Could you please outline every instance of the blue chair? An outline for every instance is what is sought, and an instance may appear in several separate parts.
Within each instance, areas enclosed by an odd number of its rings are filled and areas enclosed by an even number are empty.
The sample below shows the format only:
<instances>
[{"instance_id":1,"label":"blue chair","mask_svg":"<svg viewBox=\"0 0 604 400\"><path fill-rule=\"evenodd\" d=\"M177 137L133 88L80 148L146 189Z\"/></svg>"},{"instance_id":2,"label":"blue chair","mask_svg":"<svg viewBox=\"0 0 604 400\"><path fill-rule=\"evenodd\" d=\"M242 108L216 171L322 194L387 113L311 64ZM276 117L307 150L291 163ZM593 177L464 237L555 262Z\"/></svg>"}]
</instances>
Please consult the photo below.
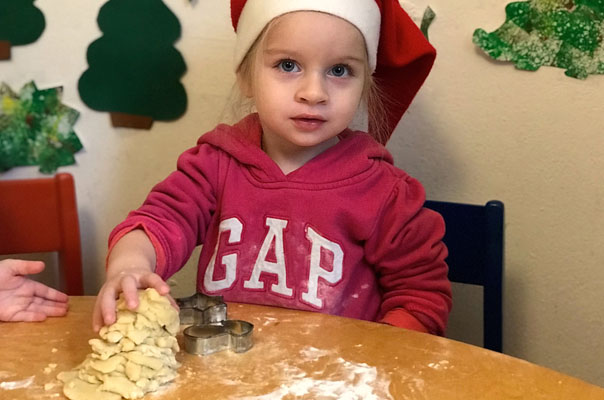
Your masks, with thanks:
<instances>
[{"instance_id":1,"label":"blue chair","mask_svg":"<svg viewBox=\"0 0 604 400\"><path fill-rule=\"evenodd\" d=\"M446 232L443 240L449 251L447 261L449 268L449 279L453 282L483 286L483 316L484 332L483 347L502 353L502 292L504 233L504 206L502 201L488 201L485 205L475 205L435 201L426 201L425 207L438 212L443 216L446 226Z\"/></svg>"}]
</instances>

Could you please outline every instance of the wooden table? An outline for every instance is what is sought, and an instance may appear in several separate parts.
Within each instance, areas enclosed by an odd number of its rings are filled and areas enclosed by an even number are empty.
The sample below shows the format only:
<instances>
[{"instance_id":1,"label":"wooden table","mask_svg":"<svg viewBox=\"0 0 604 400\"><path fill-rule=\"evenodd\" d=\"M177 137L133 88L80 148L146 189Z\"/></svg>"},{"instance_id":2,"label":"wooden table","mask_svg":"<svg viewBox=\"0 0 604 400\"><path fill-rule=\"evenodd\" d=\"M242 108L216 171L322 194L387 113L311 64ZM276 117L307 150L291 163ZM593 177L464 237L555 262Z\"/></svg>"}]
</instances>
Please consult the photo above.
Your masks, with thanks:
<instances>
[{"instance_id":1,"label":"wooden table","mask_svg":"<svg viewBox=\"0 0 604 400\"><path fill-rule=\"evenodd\" d=\"M181 351L178 358L182 363L177 380L157 393L145 396L154 400L167 399L305 399L532 399L593 399L604 400L604 389L554 371L511 357L454 341L369 322L284 309L250 305L228 304L229 318L246 320L254 324L254 347L245 354L235 354L227 351L207 356L192 356ZM71 297L69 314L63 318L54 318L42 323L0 323L0 333L2 354L0 360L0 399L62 399L62 387L55 378L58 372L71 369L81 362L90 351L88 340L96 336L91 329L91 311L95 297Z\"/></svg>"}]
</instances>

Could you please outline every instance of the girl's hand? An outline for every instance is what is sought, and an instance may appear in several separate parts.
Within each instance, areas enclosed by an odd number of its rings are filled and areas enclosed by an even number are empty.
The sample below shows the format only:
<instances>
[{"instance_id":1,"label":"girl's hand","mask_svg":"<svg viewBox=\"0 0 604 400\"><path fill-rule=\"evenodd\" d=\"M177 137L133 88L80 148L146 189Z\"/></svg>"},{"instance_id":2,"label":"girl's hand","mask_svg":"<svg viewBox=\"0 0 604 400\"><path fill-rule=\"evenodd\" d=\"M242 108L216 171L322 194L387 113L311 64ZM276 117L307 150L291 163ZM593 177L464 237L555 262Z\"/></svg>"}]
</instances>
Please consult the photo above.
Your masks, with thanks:
<instances>
[{"instance_id":1,"label":"girl's hand","mask_svg":"<svg viewBox=\"0 0 604 400\"><path fill-rule=\"evenodd\" d=\"M168 284L162 280L160 276L154 273L145 267L138 268L134 267L119 272L108 278L98 294L93 313L93 330L98 333L102 326L113 324L116 320L116 300L119 296L120 291L124 293L127 307L131 310L135 310L138 306L138 289L153 288L161 295L169 295L170 288Z\"/></svg>"},{"instance_id":2,"label":"girl's hand","mask_svg":"<svg viewBox=\"0 0 604 400\"><path fill-rule=\"evenodd\" d=\"M124 235L112 248L108 258L107 279L97 297L93 313L93 328L95 332L99 331L103 325L110 325L116 321L116 300L123 291L127 307L134 311L138 306L138 289L153 288L161 295L169 295L170 286L158 275L154 273L155 265L155 251L151 242L143 230L134 230Z\"/></svg>"},{"instance_id":3,"label":"girl's hand","mask_svg":"<svg viewBox=\"0 0 604 400\"><path fill-rule=\"evenodd\" d=\"M41 272L45 267L43 262L11 259L0 260L0 321L42 321L49 317L56 317L65 315L68 308L68 296L41 283L29 279L23 276Z\"/></svg>"}]
</instances>

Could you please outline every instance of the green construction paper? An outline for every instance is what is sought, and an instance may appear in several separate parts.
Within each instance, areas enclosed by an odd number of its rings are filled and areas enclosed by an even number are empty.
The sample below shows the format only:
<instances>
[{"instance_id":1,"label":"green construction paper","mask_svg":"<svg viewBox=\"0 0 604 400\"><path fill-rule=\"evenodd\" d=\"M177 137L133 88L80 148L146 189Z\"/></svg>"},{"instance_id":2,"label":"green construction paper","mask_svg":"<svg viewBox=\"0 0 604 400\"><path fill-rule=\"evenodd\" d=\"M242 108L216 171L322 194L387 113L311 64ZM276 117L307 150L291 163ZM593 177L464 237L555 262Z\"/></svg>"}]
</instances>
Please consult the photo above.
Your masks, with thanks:
<instances>
[{"instance_id":1,"label":"green construction paper","mask_svg":"<svg viewBox=\"0 0 604 400\"><path fill-rule=\"evenodd\" d=\"M103 35L88 47L87 56L89 67L80 78L78 87L81 98L91 108L99 111L116 112L151 117L156 120L170 120L178 118L186 111L187 99L184 87L179 81L187 69L183 58L173 45L179 38L181 34L180 22L161 0L110 0L100 10L97 21Z\"/></svg>"},{"instance_id":2,"label":"green construction paper","mask_svg":"<svg viewBox=\"0 0 604 400\"><path fill-rule=\"evenodd\" d=\"M429 40L428 31L429 28L435 18L436 14L435 13L431 8L429 5L424 12L421 23L420 28L425 37L425 38Z\"/></svg>"},{"instance_id":3,"label":"green construction paper","mask_svg":"<svg viewBox=\"0 0 604 400\"><path fill-rule=\"evenodd\" d=\"M72 128L79 116L79 112L66 106L61 103L62 87L38 90L34 82L30 82L21 89L18 94L14 93L8 85L4 83L0 84L0 172L18 166L39 165L42 173L52 174L61 166L75 164L74 154L83 147Z\"/></svg>"},{"instance_id":4,"label":"green construction paper","mask_svg":"<svg viewBox=\"0 0 604 400\"><path fill-rule=\"evenodd\" d=\"M41 35L45 27L45 19L43 13L33 5L34 0L0 0L0 40L9 41L13 46L29 44L35 42Z\"/></svg>"},{"instance_id":5,"label":"green construction paper","mask_svg":"<svg viewBox=\"0 0 604 400\"><path fill-rule=\"evenodd\" d=\"M552 66L565 69L566 76L583 79L592 74L604 74L604 0L532 0L511 3L506 6L506 20L503 25L489 34L482 29L476 29L472 41L493 59L513 62L518 69L534 71L543 66Z\"/></svg>"}]
</instances>

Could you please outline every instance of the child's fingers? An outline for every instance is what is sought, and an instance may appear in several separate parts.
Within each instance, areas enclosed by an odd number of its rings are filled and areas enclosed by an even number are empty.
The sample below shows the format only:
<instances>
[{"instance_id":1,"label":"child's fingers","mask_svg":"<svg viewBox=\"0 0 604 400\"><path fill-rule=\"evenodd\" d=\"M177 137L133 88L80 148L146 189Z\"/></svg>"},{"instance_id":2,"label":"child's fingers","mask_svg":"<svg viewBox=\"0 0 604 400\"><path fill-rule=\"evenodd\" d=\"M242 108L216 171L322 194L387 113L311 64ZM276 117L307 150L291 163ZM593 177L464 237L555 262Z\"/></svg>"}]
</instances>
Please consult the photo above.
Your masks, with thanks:
<instances>
[{"instance_id":1,"label":"child's fingers","mask_svg":"<svg viewBox=\"0 0 604 400\"><path fill-rule=\"evenodd\" d=\"M170 292L170 288L168 284L158 275L154 273L149 274L145 275L141 278L141 284L146 287L151 287L155 289L161 295L165 296Z\"/></svg>"},{"instance_id":2,"label":"child's fingers","mask_svg":"<svg viewBox=\"0 0 604 400\"><path fill-rule=\"evenodd\" d=\"M57 290L49 287L41 283L32 281L35 296L41 298L46 299L50 301L54 301L64 303L68 303L68 296L64 293Z\"/></svg>"},{"instance_id":3,"label":"child's fingers","mask_svg":"<svg viewBox=\"0 0 604 400\"><path fill-rule=\"evenodd\" d=\"M94 332L98 332L102 326L103 323L102 316L100 308L99 299L100 299L97 295L97 297L94 308L93 309L92 324L93 330Z\"/></svg>"},{"instance_id":4,"label":"child's fingers","mask_svg":"<svg viewBox=\"0 0 604 400\"><path fill-rule=\"evenodd\" d=\"M121 283L121 287L127 307L131 310L135 310L139 305L138 294L138 287L136 279L132 275L127 275L122 278Z\"/></svg>"},{"instance_id":5,"label":"child's fingers","mask_svg":"<svg viewBox=\"0 0 604 400\"><path fill-rule=\"evenodd\" d=\"M180 308L177 303L172 296L168 294L166 296L169 300L171 304L176 310L180 310Z\"/></svg>"},{"instance_id":6,"label":"child's fingers","mask_svg":"<svg viewBox=\"0 0 604 400\"><path fill-rule=\"evenodd\" d=\"M127 307L132 310L136 309L139 305L138 294L138 289L146 288L150 287L155 289L162 295L167 295L170 290L169 285L160 278L157 274L151 273L146 273L139 276L135 273L121 276L107 282L100 291L93 312L93 328L95 332L99 331L103 325L109 325L114 323L116 319L116 315L115 311L117 294L122 290Z\"/></svg>"},{"instance_id":7,"label":"child's fingers","mask_svg":"<svg viewBox=\"0 0 604 400\"><path fill-rule=\"evenodd\" d=\"M30 305L26 311L37 313L41 313L48 317L58 317L63 316L67 313L68 307L67 303L60 302L56 302L42 299L41 301L37 301Z\"/></svg>"},{"instance_id":8,"label":"child's fingers","mask_svg":"<svg viewBox=\"0 0 604 400\"><path fill-rule=\"evenodd\" d=\"M24 321L25 322L38 322L43 321L48 317L43 312L31 311L18 311L11 319L11 321L16 322Z\"/></svg>"},{"instance_id":9,"label":"child's fingers","mask_svg":"<svg viewBox=\"0 0 604 400\"><path fill-rule=\"evenodd\" d=\"M7 260L8 264L16 275L30 275L40 273L45 267L44 262L40 261L35 261L14 259Z\"/></svg>"},{"instance_id":10,"label":"child's fingers","mask_svg":"<svg viewBox=\"0 0 604 400\"><path fill-rule=\"evenodd\" d=\"M113 287L107 286L98 297L100 312L100 323L99 329L104 325L109 325L114 323L116 318L115 310L116 306L116 296L117 292Z\"/></svg>"},{"instance_id":11,"label":"child's fingers","mask_svg":"<svg viewBox=\"0 0 604 400\"><path fill-rule=\"evenodd\" d=\"M116 319L115 311L116 303L114 296L104 296L104 299L102 299L101 305L102 325L110 325L114 323Z\"/></svg>"}]
</instances>

